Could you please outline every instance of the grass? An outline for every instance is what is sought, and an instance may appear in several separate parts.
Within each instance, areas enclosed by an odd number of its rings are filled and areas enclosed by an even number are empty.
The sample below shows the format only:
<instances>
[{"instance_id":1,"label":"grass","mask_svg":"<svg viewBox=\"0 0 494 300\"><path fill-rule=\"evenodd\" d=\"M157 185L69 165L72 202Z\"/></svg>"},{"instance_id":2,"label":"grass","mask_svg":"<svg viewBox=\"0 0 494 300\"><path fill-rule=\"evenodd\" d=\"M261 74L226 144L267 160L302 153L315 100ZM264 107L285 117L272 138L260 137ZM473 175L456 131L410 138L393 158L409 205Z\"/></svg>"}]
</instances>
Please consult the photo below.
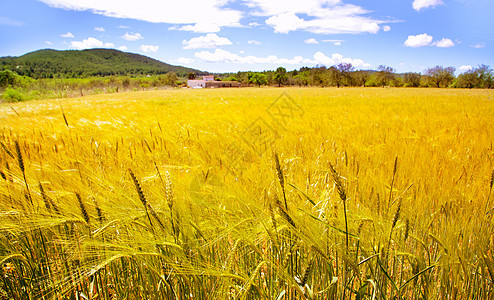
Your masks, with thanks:
<instances>
[{"instance_id":1,"label":"grass","mask_svg":"<svg viewBox=\"0 0 494 300\"><path fill-rule=\"evenodd\" d=\"M17 299L435 299L489 299L494 297L493 214L491 197L494 174L494 93L490 90L334 88L265 88L261 89L176 90L89 96L77 99L47 100L0 105L0 296Z\"/></svg>"}]
</instances>

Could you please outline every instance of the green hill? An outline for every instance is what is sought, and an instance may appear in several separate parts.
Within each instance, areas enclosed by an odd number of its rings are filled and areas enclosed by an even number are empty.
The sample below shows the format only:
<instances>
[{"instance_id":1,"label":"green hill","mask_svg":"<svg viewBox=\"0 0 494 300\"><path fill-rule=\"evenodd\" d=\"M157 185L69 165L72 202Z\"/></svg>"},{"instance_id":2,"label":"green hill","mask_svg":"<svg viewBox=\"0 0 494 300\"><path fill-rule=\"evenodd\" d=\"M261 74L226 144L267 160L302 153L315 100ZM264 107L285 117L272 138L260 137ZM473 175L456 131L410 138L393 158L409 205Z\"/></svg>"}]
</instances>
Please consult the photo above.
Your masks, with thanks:
<instances>
[{"instance_id":1,"label":"green hill","mask_svg":"<svg viewBox=\"0 0 494 300\"><path fill-rule=\"evenodd\" d=\"M201 71L180 66L173 66L151 58L137 54L124 52L112 49L96 49L59 51L50 49L46 49L29 53L19 57L0 57L0 69L10 69L16 72L20 75L24 75L36 78L51 78L55 77L76 78L94 76L127 75L152 75L163 74L172 71L178 75L183 76L189 73L203 73Z\"/></svg>"}]
</instances>

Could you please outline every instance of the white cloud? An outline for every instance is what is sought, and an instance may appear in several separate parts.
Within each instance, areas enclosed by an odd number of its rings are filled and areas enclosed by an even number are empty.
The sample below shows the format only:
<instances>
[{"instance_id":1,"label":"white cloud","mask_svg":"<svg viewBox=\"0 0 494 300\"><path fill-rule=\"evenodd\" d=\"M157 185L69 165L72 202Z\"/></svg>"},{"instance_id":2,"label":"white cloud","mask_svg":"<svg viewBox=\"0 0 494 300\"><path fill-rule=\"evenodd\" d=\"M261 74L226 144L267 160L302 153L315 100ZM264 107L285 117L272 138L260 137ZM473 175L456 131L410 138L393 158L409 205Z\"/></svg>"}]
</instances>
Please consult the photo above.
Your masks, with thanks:
<instances>
[{"instance_id":1,"label":"white cloud","mask_svg":"<svg viewBox=\"0 0 494 300\"><path fill-rule=\"evenodd\" d=\"M303 28L305 21L297 16L293 13L285 13L280 15L272 16L266 20L266 24L271 25L276 33L289 33L290 31L294 31Z\"/></svg>"},{"instance_id":2,"label":"white cloud","mask_svg":"<svg viewBox=\"0 0 494 300\"><path fill-rule=\"evenodd\" d=\"M50 6L69 10L82 11L88 11L109 17L133 19L156 23L180 24L184 25L193 24L213 24L220 27L239 25L243 12L226 7L230 1L226 0L190 0L185 4L172 4L168 1L156 0L125 1L117 0L86 0L82 1L78 0L38 0Z\"/></svg>"},{"instance_id":3,"label":"white cloud","mask_svg":"<svg viewBox=\"0 0 494 300\"><path fill-rule=\"evenodd\" d=\"M317 65L318 64L328 66L337 65L341 63L350 63L355 67L368 67L372 66L370 64L365 62L361 59L357 59L347 58L343 57L343 55L337 53L333 53L331 57L326 56L323 52L318 52L314 54L314 59Z\"/></svg>"},{"instance_id":4,"label":"white cloud","mask_svg":"<svg viewBox=\"0 0 494 300\"><path fill-rule=\"evenodd\" d=\"M70 47L82 50L82 49L99 48L105 47L106 48L113 48L115 44L111 43L105 43L95 38L91 37L87 38L89 39L85 39L82 41L71 41L70 43Z\"/></svg>"},{"instance_id":5,"label":"white cloud","mask_svg":"<svg viewBox=\"0 0 494 300\"><path fill-rule=\"evenodd\" d=\"M455 46L454 42L450 39L446 38L444 38L439 41L434 42L433 46L434 44L437 47L443 48L447 48Z\"/></svg>"},{"instance_id":6,"label":"white cloud","mask_svg":"<svg viewBox=\"0 0 494 300\"><path fill-rule=\"evenodd\" d=\"M334 45L337 46L341 46L341 42L335 42Z\"/></svg>"},{"instance_id":7,"label":"white cloud","mask_svg":"<svg viewBox=\"0 0 494 300\"><path fill-rule=\"evenodd\" d=\"M477 49L480 49L485 47L485 43L481 43L472 45L470 46Z\"/></svg>"},{"instance_id":8,"label":"white cloud","mask_svg":"<svg viewBox=\"0 0 494 300\"><path fill-rule=\"evenodd\" d=\"M404 44L405 46L415 48L426 46L431 44L433 40L433 37L425 33L417 35L413 36L413 35L408 36L408 37Z\"/></svg>"},{"instance_id":9,"label":"white cloud","mask_svg":"<svg viewBox=\"0 0 494 300\"><path fill-rule=\"evenodd\" d=\"M424 8L433 7L443 4L442 0L414 0L412 4L413 8L418 11L419 11Z\"/></svg>"},{"instance_id":10,"label":"white cloud","mask_svg":"<svg viewBox=\"0 0 494 300\"><path fill-rule=\"evenodd\" d=\"M250 40L246 43L256 45L261 45L261 42L260 42L256 40Z\"/></svg>"},{"instance_id":11,"label":"white cloud","mask_svg":"<svg viewBox=\"0 0 494 300\"><path fill-rule=\"evenodd\" d=\"M433 37L425 33L417 35L410 35L404 43L405 46L415 48L427 46L435 46L441 48L447 48L455 46L455 44L452 40L448 38L444 38L438 41L433 41Z\"/></svg>"},{"instance_id":12,"label":"white cloud","mask_svg":"<svg viewBox=\"0 0 494 300\"><path fill-rule=\"evenodd\" d=\"M220 46L231 45L232 45L232 43L229 39L224 37L220 37L217 35L213 33L208 33L207 35L193 38L188 41L187 40L183 40L182 44L184 45L182 49L189 49L210 48L215 48Z\"/></svg>"},{"instance_id":13,"label":"white cloud","mask_svg":"<svg viewBox=\"0 0 494 300\"><path fill-rule=\"evenodd\" d=\"M256 22L252 22L248 24L249 26L253 27L260 26L260 24Z\"/></svg>"},{"instance_id":14,"label":"white cloud","mask_svg":"<svg viewBox=\"0 0 494 300\"><path fill-rule=\"evenodd\" d=\"M124 40L131 41L136 41L144 38L142 36L140 33L130 33L126 32L122 37Z\"/></svg>"},{"instance_id":15,"label":"white cloud","mask_svg":"<svg viewBox=\"0 0 494 300\"><path fill-rule=\"evenodd\" d=\"M377 23L363 23L359 26L360 27L355 29L358 33L363 32L374 33L374 34L378 32L381 28Z\"/></svg>"},{"instance_id":16,"label":"white cloud","mask_svg":"<svg viewBox=\"0 0 494 300\"><path fill-rule=\"evenodd\" d=\"M174 63L185 65L187 65L191 64L194 60L189 58L181 57L179 58L171 61Z\"/></svg>"},{"instance_id":17,"label":"white cloud","mask_svg":"<svg viewBox=\"0 0 494 300\"><path fill-rule=\"evenodd\" d=\"M70 32L68 32L64 34L59 35L62 37L65 38L74 38L74 35Z\"/></svg>"},{"instance_id":18,"label":"white cloud","mask_svg":"<svg viewBox=\"0 0 494 300\"><path fill-rule=\"evenodd\" d=\"M146 53L153 52L157 52L159 50L159 46L151 45L141 45L140 49L144 52Z\"/></svg>"},{"instance_id":19,"label":"white cloud","mask_svg":"<svg viewBox=\"0 0 494 300\"><path fill-rule=\"evenodd\" d=\"M366 16L370 12L357 5L345 4L340 0L316 0L294 1L287 2L283 0L275 0L271 1L261 0L248 0L247 5L254 9L255 13L260 16L267 16L266 24L271 25L276 33L286 33L297 30L302 30L318 34L359 33L377 33L380 29L380 24L387 22Z\"/></svg>"},{"instance_id":20,"label":"white cloud","mask_svg":"<svg viewBox=\"0 0 494 300\"><path fill-rule=\"evenodd\" d=\"M473 69L474 68L470 65L464 65L460 66L458 70L461 72L465 72Z\"/></svg>"},{"instance_id":21,"label":"white cloud","mask_svg":"<svg viewBox=\"0 0 494 300\"><path fill-rule=\"evenodd\" d=\"M101 27L95 27L94 30L97 31L101 32L105 32L105 28Z\"/></svg>"},{"instance_id":22,"label":"white cloud","mask_svg":"<svg viewBox=\"0 0 494 300\"><path fill-rule=\"evenodd\" d=\"M125 46L121 46L117 48L117 49L121 51L125 51L129 49Z\"/></svg>"},{"instance_id":23,"label":"white cloud","mask_svg":"<svg viewBox=\"0 0 494 300\"><path fill-rule=\"evenodd\" d=\"M366 33L377 33L380 29L379 24L384 22L360 16L350 14L346 15L347 11L337 12L329 11L326 16L323 15L319 18L315 18L308 20L303 19L292 13L286 13L270 17L266 21L267 24L273 27L275 32L280 33L287 33L291 31L302 30L318 34L340 34L344 33L349 34Z\"/></svg>"},{"instance_id":24,"label":"white cloud","mask_svg":"<svg viewBox=\"0 0 494 300\"><path fill-rule=\"evenodd\" d=\"M304 40L304 43L309 44L319 44L319 43L316 39L312 38L311 38Z\"/></svg>"},{"instance_id":25,"label":"white cloud","mask_svg":"<svg viewBox=\"0 0 494 300\"><path fill-rule=\"evenodd\" d=\"M54 44L50 41L45 41L45 44L49 45L53 45Z\"/></svg>"},{"instance_id":26,"label":"white cloud","mask_svg":"<svg viewBox=\"0 0 494 300\"><path fill-rule=\"evenodd\" d=\"M389 32L391 29L392 28L388 25L384 25L383 27L383 31L385 32Z\"/></svg>"},{"instance_id":27,"label":"white cloud","mask_svg":"<svg viewBox=\"0 0 494 300\"><path fill-rule=\"evenodd\" d=\"M243 56L221 49L217 49L213 52L207 51L196 52L194 56L206 62L223 63L250 64L264 64L287 65L300 65L304 64L321 65L325 65L329 66L341 63L343 62L350 63L356 67L367 67L371 65L360 59L345 58L340 54L333 54L331 58L320 52L315 53L312 59L304 58L301 56L296 56L290 59L286 58L280 58L274 55L269 55L265 57L249 56Z\"/></svg>"},{"instance_id":28,"label":"white cloud","mask_svg":"<svg viewBox=\"0 0 494 300\"><path fill-rule=\"evenodd\" d=\"M116 28L123 29L129 29L132 27L124 25L120 25Z\"/></svg>"}]
</instances>

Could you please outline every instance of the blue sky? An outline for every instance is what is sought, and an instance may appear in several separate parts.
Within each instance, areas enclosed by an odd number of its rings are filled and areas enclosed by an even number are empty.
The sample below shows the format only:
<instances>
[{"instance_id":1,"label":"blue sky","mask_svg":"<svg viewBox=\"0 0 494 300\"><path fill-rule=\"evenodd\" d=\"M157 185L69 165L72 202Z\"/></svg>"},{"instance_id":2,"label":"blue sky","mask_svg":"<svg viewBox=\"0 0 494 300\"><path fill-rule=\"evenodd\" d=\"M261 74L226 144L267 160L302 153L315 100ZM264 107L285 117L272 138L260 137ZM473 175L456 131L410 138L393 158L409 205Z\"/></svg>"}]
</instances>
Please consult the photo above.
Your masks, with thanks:
<instances>
[{"instance_id":1,"label":"blue sky","mask_svg":"<svg viewBox=\"0 0 494 300\"><path fill-rule=\"evenodd\" d=\"M193 0L186 1L152 0L129 1L121 0L0 0L0 56L18 56L35 50L48 48L60 50L98 48L112 48L145 55L171 64L187 66L212 72L226 72L266 70L283 66L290 70L303 66L332 65L348 61L358 69L375 69L382 64L391 66L399 72L413 71L420 72L437 65L452 66L461 72L481 64L494 65L494 1L488 0L275 0Z\"/></svg>"}]
</instances>

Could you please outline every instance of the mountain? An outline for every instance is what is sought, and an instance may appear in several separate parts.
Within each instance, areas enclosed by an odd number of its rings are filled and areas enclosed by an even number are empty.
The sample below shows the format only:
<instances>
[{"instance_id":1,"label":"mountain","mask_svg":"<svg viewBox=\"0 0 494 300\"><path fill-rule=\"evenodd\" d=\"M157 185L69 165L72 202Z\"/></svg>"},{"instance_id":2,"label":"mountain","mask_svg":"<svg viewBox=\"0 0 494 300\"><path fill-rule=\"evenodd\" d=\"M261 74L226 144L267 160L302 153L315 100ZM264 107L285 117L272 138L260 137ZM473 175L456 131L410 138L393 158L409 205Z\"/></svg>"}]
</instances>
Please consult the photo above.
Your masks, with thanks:
<instances>
[{"instance_id":1,"label":"mountain","mask_svg":"<svg viewBox=\"0 0 494 300\"><path fill-rule=\"evenodd\" d=\"M36 78L51 78L55 77L74 78L93 76L128 75L152 75L163 74L172 71L181 77L190 73L205 73L197 70L180 66L171 65L148 57L137 54L124 52L112 49L99 49L73 50L61 51L49 49L34 51L18 57L0 57L0 70L5 69L10 69L16 72L20 75L24 75Z\"/></svg>"}]
</instances>

